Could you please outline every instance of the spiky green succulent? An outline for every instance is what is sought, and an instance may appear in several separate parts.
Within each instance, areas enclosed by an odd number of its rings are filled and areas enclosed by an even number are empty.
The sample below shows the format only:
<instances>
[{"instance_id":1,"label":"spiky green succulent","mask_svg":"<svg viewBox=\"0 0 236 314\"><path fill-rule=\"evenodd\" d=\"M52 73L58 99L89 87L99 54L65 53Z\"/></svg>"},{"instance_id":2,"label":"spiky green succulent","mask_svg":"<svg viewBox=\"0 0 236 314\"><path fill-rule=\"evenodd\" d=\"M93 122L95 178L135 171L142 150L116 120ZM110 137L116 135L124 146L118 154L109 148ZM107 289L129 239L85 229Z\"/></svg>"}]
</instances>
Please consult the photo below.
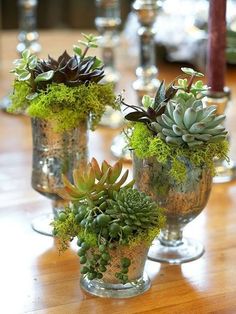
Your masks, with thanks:
<instances>
[{"instance_id":1,"label":"spiky green succulent","mask_svg":"<svg viewBox=\"0 0 236 314\"><path fill-rule=\"evenodd\" d=\"M113 167L105 161L103 161L100 167L96 159L92 157L91 163L88 164L84 172L81 173L81 169L74 169L73 173L73 177L74 185L63 175L64 188L57 193L63 198L70 201L78 201L88 199L92 202L98 203L113 195L113 191L119 191L120 187L127 188L132 187L134 183L134 180L130 181L126 186L122 185L126 182L128 175L129 171L127 169L124 174L120 177L122 170L122 161L117 161Z\"/></svg>"},{"instance_id":2,"label":"spiky green succulent","mask_svg":"<svg viewBox=\"0 0 236 314\"><path fill-rule=\"evenodd\" d=\"M153 130L155 134L169 144L182 145L187 145L190 147L198 146L208 142L218 142L223 140L226 138L227 132L221 123L225 120L225 115L216 115L217 107L215 106L209 106L204 108L203 104L201 100L197 100L193 96L186 100L179 97L175 100L167 102L165 113L164 113L156 118L156 122L152 122L150 125L151 130Z\"/></svg>"},{"instance_id":3,"label":"spiky green succulent","mask_svg":"<svg viewBox=\"0 0 236 314\"><path fill-rule=\"evenodd\" d=\"M101 279L106 272L107 266L112 264L112 256L111 251L121 245L129 245L136 242L149 244L160 230L164 223L164 218L162 214L162 210L152 201L150 197L141 192L132 188L134 181L124 185L128 175L128 170L121 176L122 168L122 164L120 160L113 166L104 161L100 167L94 157L85 170L81 172L74 170L74 184L70 183L64 176L65 189L58 194L63 198L71 201L71 206L59 215L58 219L53 222L55 234L61 241L64 249L67 245L67 241L72 239L77 236L78 240L77 243L79 247L78 253L82 266L81 273L91 279ZM117 279L124 284L129 280L129 266L133 264L131 259L121 255L120 266L120 271L115 274Z\"/></svg>"},{"instance_id":4,"label":"spiky green succulent","mask_svg":"<svg viewBox=\"0 0 236 314\"><path fill-rule=\"evenodd\" d=\"M125 230L130 234L135 231L142 230L146 230L153 227L157 225L160 218L160 212L156 210L156 203L150 202L150 198L144 193L140 192L135 189L122 189L118 192L114 191L113 194L113 199L108 200L108 207L104 212L117 222L120 228L120 232Z\"/></svg>"}]
</instances>

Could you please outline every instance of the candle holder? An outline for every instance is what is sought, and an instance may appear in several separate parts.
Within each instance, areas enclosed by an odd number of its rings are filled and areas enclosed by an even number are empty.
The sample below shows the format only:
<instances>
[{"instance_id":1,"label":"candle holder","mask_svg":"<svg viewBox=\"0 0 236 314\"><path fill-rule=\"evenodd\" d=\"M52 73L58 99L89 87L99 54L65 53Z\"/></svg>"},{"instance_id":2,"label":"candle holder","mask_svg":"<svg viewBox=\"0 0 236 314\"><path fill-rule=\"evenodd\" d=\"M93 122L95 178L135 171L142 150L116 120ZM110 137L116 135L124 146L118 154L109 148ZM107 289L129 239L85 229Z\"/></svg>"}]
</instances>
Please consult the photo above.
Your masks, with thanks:
<instances>
[{"instance_id":1,"label":"candle holder","mask_svg":"<svg viewBox=\"0 0 236 314\"><path fill-rule=\"evenodd\" d=\"M29 49L31 53L38 54L41 50L41 46L38 41L39 36L36 30L36 26L37 16L36 11L38 2L35 0L18 0L19 16L19 26L18 43L16 49L20 57L24 49ZM11 104L10 93L4 97L0 102L0 109L6 111Z\"/></svg>"},{"instance_id":2,"label":"candle holder","mask_svg":"<svg viewBox=\"0 0 236 314\"><path fill-rule=\"evenodd\" d=\"M213 183L224 183L229 182L236 179L236 162L230 159L229 161L217 159L215 162L216 175L213 178ZM212 105L216 105L217 107L217 115L219 115L224 114L228 106L231 99L231 93L229 88L225 88L223 92L216 92L208 91L205 98L205 102L207 106ZM228 141L230 141L230 137L228 137Z\"/></svg>"},{"instance_id":3,"label":"candle holder","mask_svg":"<svg viewBox=\"0 0 236 314\"><path fill-rule=\"evenodd\" d=\"M121 23L120 12L120 0L95 0L97 12L95 20L95 24L98 31L101 36L100 41L101 50L101 54L104 65L105 76L102 82L109 83L113 83L115 88L120 78L120 75L116 68L115 61L115 48L118 46L120 38L119 37L119 28ZM102 118L100 123L101 125L116 128L120 127L123 123L123 118L120 112L108 107Z\"/></svg>"},{"instance_id":4,"label":"candle holder","mask_svg":"<svg viewBox=\"0 0 236 314\"><path fill-rule=\"evenodd\" d=\"M155 44L154 37L156 32L153 26L154 22L155 22L158 10L158 1L154 0L136 0L133 5L133 9L137 16L140 26L138 30L139 42L139 54L140 58L139 65L136 70L137 79L132 85L137 95L138 100L138 104L141 105L141 100L144 95L148 95L154 97L155 93L157 89L161 82L157 79L158 70L156 66L155 57ZM131 156L126 144L125 136L121 134L116 136L112 143L111 150L112 153L115 157L120 158L127 160L131 160Z\"/></svg>"},{"instance_id":5,"label":"candle holder","mask_svg":"<svg viewBox=\"0 0 236 314\"><path fill-rule=\"evenodd\" d=\"M140 64L136 70L137 80L133 82L133 87L137 94L138 98L138 103L141 104L142 97L146 94L147 95L154 96L155 92L160 84L160 81L157 79L158 71L155 60L155 43L154 39L156 32L153 26L157 16L158 8L158 2L155 0L136 0L133 5L133 8L137 15L140 26L138 30L139 41L140 45Z\"/></svg>"}]
</instances>

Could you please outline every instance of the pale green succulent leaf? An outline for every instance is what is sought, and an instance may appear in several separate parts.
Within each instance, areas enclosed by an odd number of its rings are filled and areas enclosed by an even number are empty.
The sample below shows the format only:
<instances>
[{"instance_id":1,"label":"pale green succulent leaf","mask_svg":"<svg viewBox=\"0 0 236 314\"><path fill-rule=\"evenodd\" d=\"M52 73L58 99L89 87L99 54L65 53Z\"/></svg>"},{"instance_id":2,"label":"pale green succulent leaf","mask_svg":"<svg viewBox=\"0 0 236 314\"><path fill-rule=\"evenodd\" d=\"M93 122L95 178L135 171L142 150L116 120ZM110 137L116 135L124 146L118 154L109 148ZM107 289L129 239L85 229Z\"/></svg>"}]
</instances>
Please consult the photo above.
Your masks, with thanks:
<instances>
[{"instance_id":1,"label":"pale green succulent leaf","mask_svg":"<svg viewBox=\"0 0 236 314\"><path fill-rule=\"evenodd\" d=\"M29 80L31 76L30 72L26 71L22 71L18 76L18 80L21 81L25 81Z\"/></svg>"},{"instance_id":2,"label":"pale green succulent leaf","mask_svg":"<svg viewBox=\"0 0 236 314\"><path fill-rule=\"evenodd\" d=\"M188 107L184 114L184 118L183 119L185 127L188 129L195 123L197 118L197 113L195 109L194 111L194 109L190 107L189 109Z\"/></svg>"},{"instance_id":3,"label":"pale green succulent leaf","mask_svg":"<svg viewBox=\"0 0 236 314\"><path fill-rule=\"evenodd\" d=\"M32 93L26 96L26 99L30 100L30 101L34 99L38 96L38 93L36 92L34 93Z\"/></svg>"},{"instance_id":4,"label":"pale green succulent leaf","mask_svg":"<svg viewBox=\"0 0 236 314\"><path fill-rule=\"evenodd\" d=\"M196 122L198 123L195 123L191 126L189 130L191 134L192 133L199 133L205 129L206 128L206 124L201 122Z\"/></svg>"},{"instance_id":5,"label":"pale green succulent leaf","mask_svg":"<svg viewBox=\"0 0 236 314\"><path fill-rule=\"evenodd\" d=\"M183 141L189 143L189 142L193 142L195 138L195 136L191 134L184 134L182 137Z\"/></svg>"},{"instance_id":6,"label":"pale green succulent leaf","mask_svg":"<svg viewBox=\"0 0 236 314\"><path fill-rule=\"evenodd\" d=\"M54 71L52 70L39 74L35 79L36 84L37 83L42 81L46 81L50 80L53 76L54 75Z\"/></svg>"},{"instance_id":7,"label":"pale green succulent leaf","mask_svg":"<svg viewBox=\"0 0 236 314\"><path fill-rule=\"evenodd\" d=\"M182 72L184 72L186 74L191 76L204 77L204 76L205 75L200 72L198 72L192 69L192 68L183 67L181 68Z\"/></svg>"},{"instance_id":8,"label":"pale green succulent leaf","mask_svg":"<svg viewBox=\"0 0 236 314\"><path fill-rule=\"evenodd\" d=\"M152 107L153 107L154 102L154 98L153 98L148 95L144 95L142 98L142 104L145 108Z\"/></svg>"},{"instance_id":9,"label":"pale green succulent leaf","mask_svg":"<svg viewBox=\"0 0 236 314\"><path fill-rule=\"evenodd\" d=\"M31 54L29 49L25 49L22 53L22 58L25 60L29 59L29 58Z\"/></svg>"}]
</instances>

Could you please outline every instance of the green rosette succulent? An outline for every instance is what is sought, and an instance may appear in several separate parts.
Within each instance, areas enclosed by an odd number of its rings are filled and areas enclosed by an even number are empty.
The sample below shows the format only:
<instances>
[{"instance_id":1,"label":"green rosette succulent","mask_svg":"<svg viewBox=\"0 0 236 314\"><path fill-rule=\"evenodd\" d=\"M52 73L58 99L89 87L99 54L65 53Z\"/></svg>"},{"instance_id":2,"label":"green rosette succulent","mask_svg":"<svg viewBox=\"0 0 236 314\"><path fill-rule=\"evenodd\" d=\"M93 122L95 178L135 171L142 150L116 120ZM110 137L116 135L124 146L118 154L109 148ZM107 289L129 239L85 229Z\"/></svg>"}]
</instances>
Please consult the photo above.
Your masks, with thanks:
<instances>
[{"instance_id":1,"label":"green rosette succulent","mask_svg":"<svg viewBox=\"0 0 236 314\"><path fill-rule=\"evenodd\" d=\"M150 129L154 131L156 135L167 143L181 146L186 145L190 147L198 146L204 144L204 143L219 142L226 138L227 132L222 124L225 119L225 115L216 115L217 107L215 106L204 107L201 100L197 100L192 95L189 99L185 100L183 98L179 97L175 100L167 102L165 113L157 117L155 122L151 122Z\"/></svg>"},{"instance_id":2,"label":"green rosette succulent","mask_svg":"<svg viewBox=\"0 0 236 314\"><path fill-rule=\"evenodd\" d=\"M144 231L157 225L160 218L160 213L156 209L156 204L151 202L149 197L144 193L140 192L135 189L127 189L122 189L118 192L114 191L113 199L108 200L108 207L104 212L115 220L116 220L119 225L121 231L125 232L131 234L136 231Z\"/></svg>"},{"instance_id":3,"label":"green rosette succulent","mask_svg":"<svg viewBox=\"0 0 236 314\"><path fill-rule=\"evenodd\" d=\"M78 252L82 266L81 273L91 279L101 279L106 272L107 268L112 262L111 250L115 249L120 246L130 246L140 244L149 245L153 239L159 232L164 223L164 217L160 208L152 201L150 197L141 192L133 188L134 181L126 182L128 175L128 169L122 176L122 164L120 160L113 166L104 161L100 167L94 157L83 172L75 170L73 176L73 184L64 176L64 189L58 193L64 199L72 203L65 211L60 213L58 219L53 222L54 230L55 235L60 239L63 249L67 248L68 241L76 237L78 238L77 243L79 247ZM120 256L120 271L115 274L117 279L124 284L129 280L128 274L130 265L132 265L132 260L124 256Z\"/></svg>"}]
</instances>

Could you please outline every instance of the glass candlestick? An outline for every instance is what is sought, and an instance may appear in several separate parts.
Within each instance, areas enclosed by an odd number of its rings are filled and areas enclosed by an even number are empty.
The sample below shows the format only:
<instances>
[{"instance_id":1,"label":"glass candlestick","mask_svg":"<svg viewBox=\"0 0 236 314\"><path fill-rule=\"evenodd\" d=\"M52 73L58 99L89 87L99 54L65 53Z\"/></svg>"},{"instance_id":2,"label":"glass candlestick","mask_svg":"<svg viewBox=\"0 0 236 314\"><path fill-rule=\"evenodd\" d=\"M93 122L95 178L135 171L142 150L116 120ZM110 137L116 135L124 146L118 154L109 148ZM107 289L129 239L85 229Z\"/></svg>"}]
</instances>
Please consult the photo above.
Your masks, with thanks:
<instances>
[{"instance_id":1,"label":"glass candlestick","mask_svg":"<svg viewBox=\"0 0 236 314\"><path fill-rule=\"evenodd\" d=\"M36 54L40 52L41 50L41 46L38 41L39 36L36 27L37 16L36 12L37 6L37 0L18 0L19 14L19 30L18 38L19 42L17 46L17 51L21 56L21 54L25 49L29 49L32 53Z\"/></svg>"},{"instance_id":2,"label":"glass candlestick","mask_svg":"<svg viewBox=\"0 0 236 314\"><path fill-rule=\"evenodd\" d=\"M230 159L229 161L217 159L215 162L216 175L213 178L213 183L224 183L229 182L236 179L236 162ZM225 88L223 92L216 92L208 91L206 96L204 100L206 105L216 105L217 107L217 115L219 115L224 114L229 104L230 100L231 93L229 89ZM228 137L228 141L230 141L230 137Z\"/></svg>"},{"instance_id":3,"label":"glass candlestick","mask_svg":"<svg viewBox=\"0 0 236 314\"><path fill-rule=\"evenodd\" d=\"M140 58L139 65L136 70L137 80L133 83L133 87L137 94L138 100L138 104L142 105L141 104L142 97L146 94L153 97L156 91L160 84L160 82L157 78L158 70L156 66L155 57L155 46L154 37L156 32L153 26L156 19L158 8L158 2L153 0L136 0L133 5L133 8L138 18L140 25L138 30L139 42L139 60ZM120 158L127 160L131 160L130 152L127 147L125 136L121 134L116 137L113 141L111 148L112 153L115 157Z\"/></svg>"},{"instance_id":4,"label":"glass candlestick","mask_svg":"<svg viewBox=\"0 0 236 314\"><path fill-rule=\"evenodd\" d=\"M104 64L105 77L103 80L104 83L110 83L114 84L114 89L119 80L120 76L115 64L116 57L115 56L115 50L119 43L119 28L121 23L120 12L120 0L95 0L97 12L95 20L95 24L98 31L101 36L99 43L101 47L101 54L102 60ZM106 126L114 128L120 127L123 123L123 118L120 112L119 112L110 108L106 110L106 111L101 120L100 124Z\"/></svg>"},{"instance_id":5,"label":"glass candlestick","mask_svg":"<svg viewBox=\"0 0 236 314\"><path fill-rule=\"evenodd\" d=\"M18 39L19 43L17 45L16 49L20 58L22 52L26 49L30 49L31 53L39 53L41 50L41 46L38 42L38 37L39 39L38 33L36 30L36 24L37 16L36 12L37 6L37 0L18 0L19 15L18 20L19 18L19 30ZM11 104L10 93L4 97L0 102L0 109L6 111Z\"/></svg>"},{"instance_id":6,"label":"glass candlestick","mask_svg":"<svg viewBox=\"0 0 236 314\"><path fill-rule=\"evenodd\" d=\"M137 80L133 83L133 87L137 94L138 99L138 103L141 104L142 97L146 94L147 95L154 96L155 93L161 82L157 78L158 70L156 66L155 57L155 43L154 39L156 32L153 26L157 16L158 8L158 2L155 0L136 0L133 5L133 8L136 13L138 20L140 24L138 31L140 49L140 63L136 70Z\"/></svg>"},{"instance_id":7,"label":"glass candlestick","mask_svg":"<svg viewBox=\"0 0 236 314\"><path fill-rule=\"evenodd\" d=\"M105 74L106 72L105 78L106 82L110 82L115 84L118 82L120 75L116 68L115 63L115 49L119 43L119 28L121 23L120 12L120 4L119 0L96 0L97 15L95 19L95 24L100 35L101 35L100 44L102 51L102 59L104 64Z\"/></svg>"}]
</instances>

